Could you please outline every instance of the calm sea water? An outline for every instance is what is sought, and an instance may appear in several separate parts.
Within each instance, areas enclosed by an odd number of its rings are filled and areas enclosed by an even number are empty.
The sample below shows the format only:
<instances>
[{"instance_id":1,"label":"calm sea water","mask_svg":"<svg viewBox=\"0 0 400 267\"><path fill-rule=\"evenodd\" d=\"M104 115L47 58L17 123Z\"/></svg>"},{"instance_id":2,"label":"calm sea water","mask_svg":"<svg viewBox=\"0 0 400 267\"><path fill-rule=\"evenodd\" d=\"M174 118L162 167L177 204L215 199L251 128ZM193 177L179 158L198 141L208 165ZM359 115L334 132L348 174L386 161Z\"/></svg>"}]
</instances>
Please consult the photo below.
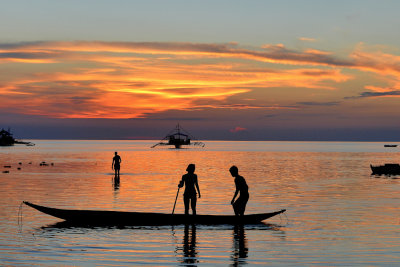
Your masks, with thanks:
<instances>
[{"instance_id":1,"label":"calm sea water","mask_svg":"<svg viewBox=\"0 0 400 267\"><path fill-rule=\"evenodd\" d=\"M173 149L163 148L151 149L152 141L34 141L35 147L17 146L0 148L0 182L0 266L127 266L131 265L162 266L227 266L231 265L312 266L392 266L400 264L400 178L371 176L370 164L400 163L399 148L383 148L384 143L345 142L206 142L206 148ZM43 205L62 208L163 212L172 212L178 183L189 163L195 163L202 195L197 208L199 214L233 214L230 202L234 192L234 182L227 169L233 164L238 166L240 174L246 178L251 193L246 213L259 213L287 209L286 215L277 216L266 221L264 225L249 225L237 227L227 225L215 226L176 226L108 228L56 227L57 219L20 204L24 200ZM113 185L111 164L114 151L118 151L122 158L120 186ZM176 213L183 213L182 195L178 199ZM39 166L44 160L50 166Z\"/></svg>"}]
</instances>

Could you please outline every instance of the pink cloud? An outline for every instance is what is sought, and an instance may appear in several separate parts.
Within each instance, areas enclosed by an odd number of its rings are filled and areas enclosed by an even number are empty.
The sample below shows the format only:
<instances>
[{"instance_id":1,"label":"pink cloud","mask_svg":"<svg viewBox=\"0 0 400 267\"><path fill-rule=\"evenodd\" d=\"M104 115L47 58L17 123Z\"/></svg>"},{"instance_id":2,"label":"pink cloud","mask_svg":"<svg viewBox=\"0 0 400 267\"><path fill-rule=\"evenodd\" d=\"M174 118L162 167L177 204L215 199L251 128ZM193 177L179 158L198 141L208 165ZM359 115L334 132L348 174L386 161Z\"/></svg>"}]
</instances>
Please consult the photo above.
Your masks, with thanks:
<instances>
[{"instance_id":1,"label":"pink cloud","mask_svg":"<svg viewBox=\"0 0 400 267\"><path fill-rule=\"evenodd\" d=\"M242 127L237 126L233 129L230 129L231 134L232 133L235 133L245 131L247 131L247 129Z\"/></svg>"}]
</instances>

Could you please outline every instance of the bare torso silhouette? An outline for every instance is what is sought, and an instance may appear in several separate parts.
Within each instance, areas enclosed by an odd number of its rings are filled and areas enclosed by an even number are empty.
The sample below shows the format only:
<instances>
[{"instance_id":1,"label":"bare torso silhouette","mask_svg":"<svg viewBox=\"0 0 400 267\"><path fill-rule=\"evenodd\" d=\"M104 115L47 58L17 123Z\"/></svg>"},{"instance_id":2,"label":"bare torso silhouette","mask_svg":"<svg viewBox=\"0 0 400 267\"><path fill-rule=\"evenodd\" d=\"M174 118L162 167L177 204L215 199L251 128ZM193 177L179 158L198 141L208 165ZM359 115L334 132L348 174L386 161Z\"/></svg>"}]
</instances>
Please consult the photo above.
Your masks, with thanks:
<instances>
[{"instance_id":1,"label":"bare torso silhouette","mask_svg":"<svg viewBox=\"0 0 400 267\"><path fill-rule=\"evenodd\" d=\"M231 175L235 178L234 180L236 188L236 190L232 199L231 203L233 207L235 214L236 215L240 216L244 215L245 209L249 198L248 187L246 181L243 177L239 175L237 166L232 166L229 171L230 171ZM239 193L239 197L238 197L235 202L235 199Z\"/></svg>"},{"instance_id":2,"label":"bare torso silhouette","mask_svg":"<svg viewBox=\"0 0 400 267\"><path fill-rule=\"evenodd\" d=\"M115 152L115 156L113 157L112 166L112 170L113 168L115 172L115 176L118 177L119 177L120 172L120 168L121 158L117 153L118 152Z\"/></svg>"},{"instance_id":3,"label":"bare torso silhouette","mask_svg":"<svg viewBox=\"0 0 400 267\"><path fill-rule=\"evenodd\" d=\"M188 173L183 175L178 187L182 187L185 186L185 190L183 195L185 208L185 214L189 214L189 205L190 205L192 209L193 215L197 215L196 214L197 192L200 199L201 195L200 194L200 188L199 190L197 175L194 173L195 169L195 165L193 164L188 164L190 165L186 168Z\"/></svg>"},{"instance_id":4,"label":"bare torso silhouette","mask_svg":"<svg viewBox=\"0 0 400 267\"><path fill-rule=\"evenodd\" d=\"M187 195L189 197L196 196L196 191L195 184L197 184L197 175L192 173L188 173L182 176L182 180L185 186L184 196L185 195Z\"/></svg>"}]
</instances>

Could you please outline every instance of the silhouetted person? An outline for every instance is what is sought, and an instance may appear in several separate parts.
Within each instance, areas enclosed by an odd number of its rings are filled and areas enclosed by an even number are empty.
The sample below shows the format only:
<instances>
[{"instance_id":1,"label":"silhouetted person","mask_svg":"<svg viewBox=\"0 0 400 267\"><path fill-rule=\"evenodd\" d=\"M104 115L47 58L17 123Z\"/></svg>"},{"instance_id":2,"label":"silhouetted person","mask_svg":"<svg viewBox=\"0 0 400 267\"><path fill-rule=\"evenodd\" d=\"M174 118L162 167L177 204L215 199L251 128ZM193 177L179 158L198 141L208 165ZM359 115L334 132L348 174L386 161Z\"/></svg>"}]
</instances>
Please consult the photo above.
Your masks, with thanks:
<instances>
[{"instance_id":1,"label":"silhouetted person","mask_svg":"<svg viewBox=\"0 0 400 267\"><path fill-rule=\"evenodd\" d=\"M195 170L195 165L193 164L189 164L186 170L188 173L183 175L181 180L178 186L179 188L183 187L184 184L185 186L185 191L183 197L184 198L185 212L186 215L189 214L189 205L191 206L193 215L196 215L196 207L197 199L196 190L197 188L198 197L201 198L200 190L199 188L197 176L194 172Z\"/></svg>"},{"instance_id":2,"label":"silhouetted person","mask_svg":"<svg viewBox=\"0 0 400 267\"><path fill-rule=\"evenodd\" d=\"M249 199L248 186L244 178L238 174L238 169L236 166L232 166L229 170L231 174L235 179L234 181L236 186L236 190L231 202L232 205L236 216L243 216L245 211L246 205ZM238 194L239 193L240 193L238 198L237 198L235 202L235 199Z\"/></svg>"},{"instance_id":3,"label":"silhouetted person","mask_svg":"<svg viewBox=\"0 0 400 267\"><path fill-rule=\"evenodd\" d=\"M115 177L119 177L120 175L120 169L121 157L116 153L118 152L115 152L115 156L113 157L112 168L114 171L115 169Z\"/></svg>"}]
</instances>

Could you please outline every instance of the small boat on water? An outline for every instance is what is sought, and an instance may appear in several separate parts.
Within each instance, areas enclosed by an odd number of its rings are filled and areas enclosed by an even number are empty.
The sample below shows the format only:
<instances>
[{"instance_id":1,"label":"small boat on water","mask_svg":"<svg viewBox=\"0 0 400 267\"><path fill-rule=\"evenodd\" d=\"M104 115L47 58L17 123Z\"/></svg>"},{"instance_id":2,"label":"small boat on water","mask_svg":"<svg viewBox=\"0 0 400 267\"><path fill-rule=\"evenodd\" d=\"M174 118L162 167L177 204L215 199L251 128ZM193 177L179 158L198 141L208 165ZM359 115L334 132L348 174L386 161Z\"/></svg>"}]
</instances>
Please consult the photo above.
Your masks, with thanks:
<instances>
[{"instance_id":1,"label":"small boat on water","mask_svg":"<svg viewBox=\"0 0 400 267\"><path fill-rule=\"evenodd\" d=\"M374 166L370 165L372 171L372 175L400 175L400 165L398 164L389 163L389 164L382 165L378 166Z\"/></svg>"},{"instance_id":2,"label":"small boat on water","mask_svg":"<svg viewBox=\"0 0 400 267\"><path fill-rule=\"evenodd\" d=\"M393 144L385 144L384 147L396 147L399 145Z\"/></svg>"},{"instance_id":3,"label":"small boat on water","mask_svg":"<svg viewBox=\"0 0 400 267\"><path fill-rule=\"evenodd\" d=\"M10 132L10 130L7 131L3 129L0 132L0 146L10 146L14 145L15 141L15 140Z\"/></svg>"},{"instance_id":4,"label":"small boat on water","mask_svg":"<svg viewBox=\"0 0 400 267\"><path fill-rule=\"evenodd\" d=\"M177 149L181 148L184 145L188 145L199 146L203 147L206 145L204 143L197 141L192 141L195 139L190 133L186 131L178 124L175 128L171 131L158 143L152 146L151 148L153 148L157 146L164 146L168 145L173 146Z\"/></svg>"},{"instance_id":5,"label":"small boat on water","mask_svg":"<svg viewBox=\"0 0 400 267\"><path fill-rule=\"evenodd\" d=\"M15 144L24 144L28 146L34 146L35 144L31 142L26 142L18 140L16 140L10 130L10 129L7 131L3 129L0 132L0 146L12 146Z\"/></svg>"},{"instance_id":6,"label":"small boat on water","mask_svg":"<svg viewBox=\"0 0 400 267\"><path fill-rule=\"evenodd\" d=\"M92 225L104 225L108 226L117 225L123 226L134 225L167 225L190 224L203 224L207 225L226 224L234 225L237 224L258 224L267 219L286 211L285 209L276 212L256 214L251 214L238 217L234 215L193 215L175 214L157 213L135 212L113 211L89 210L78 210L53 208L37 205L23 200L23 203L41 212L64 220L70 223Z\"/></svg>"}]
</instances>

